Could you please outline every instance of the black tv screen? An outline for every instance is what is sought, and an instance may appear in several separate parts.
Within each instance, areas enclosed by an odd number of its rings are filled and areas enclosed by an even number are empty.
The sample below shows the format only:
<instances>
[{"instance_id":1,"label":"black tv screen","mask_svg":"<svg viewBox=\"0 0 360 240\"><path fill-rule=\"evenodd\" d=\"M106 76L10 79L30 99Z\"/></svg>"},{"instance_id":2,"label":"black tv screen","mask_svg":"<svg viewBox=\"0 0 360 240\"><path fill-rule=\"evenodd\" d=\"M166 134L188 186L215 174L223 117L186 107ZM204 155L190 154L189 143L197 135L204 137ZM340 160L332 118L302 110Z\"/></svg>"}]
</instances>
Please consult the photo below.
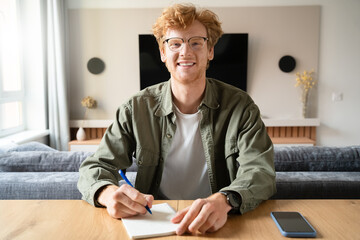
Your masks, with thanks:
<instances>
[{"instance_id":1,"label":"black tv screen","mask_svg":"<svg viewBox=\"0 0 360 240\"><path fill-rule=\"evenodd\" d=\"M214 59L212 60L206 74L209 77L217 79L246 91L247 85L247 66L248 44L248 34L244 33L238 33L236 34L224 34L219 40L214 49ZM165 65L160 58L160 54L158 45L154 36L149 34L139 35L140 67L140 88L143 89L149 86L165 81L169 80L170 75Z\"/></svg>"}]
</instances>

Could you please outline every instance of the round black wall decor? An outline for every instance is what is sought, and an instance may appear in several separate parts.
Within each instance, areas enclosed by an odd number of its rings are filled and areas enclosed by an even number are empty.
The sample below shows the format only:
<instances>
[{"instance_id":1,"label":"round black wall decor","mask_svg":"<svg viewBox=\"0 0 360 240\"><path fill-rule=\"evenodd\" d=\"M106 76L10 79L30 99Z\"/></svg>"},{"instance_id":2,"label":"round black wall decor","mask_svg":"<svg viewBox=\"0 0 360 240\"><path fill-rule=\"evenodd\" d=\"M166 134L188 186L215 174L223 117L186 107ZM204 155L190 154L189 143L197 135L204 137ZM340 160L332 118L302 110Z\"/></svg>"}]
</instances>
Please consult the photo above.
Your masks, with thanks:
<instances>
[{"instance_id":1,"label":"round black wall decor","mask_svg":"<svg viewBox=\"0 0 360 240\"><path fill-rule=\"evenodd\" d=\"M94 74L99 74L103 72L105 68L105 63L99 58L95 58L97 57L90 59L87 64L88 71Z\"/></svg>"},{"instance_id":2,"label":"round black wall decor","mask_svg":"<svg viewBox=\"0 0 360 240\"><path fill-rule=\"evenodd\" d=\"M279 68L284 72L290 72L295 69L296 63L295 59L291 56L285 55L287 56L283 56L279 61Z\"/></svg>"}]
</instances>

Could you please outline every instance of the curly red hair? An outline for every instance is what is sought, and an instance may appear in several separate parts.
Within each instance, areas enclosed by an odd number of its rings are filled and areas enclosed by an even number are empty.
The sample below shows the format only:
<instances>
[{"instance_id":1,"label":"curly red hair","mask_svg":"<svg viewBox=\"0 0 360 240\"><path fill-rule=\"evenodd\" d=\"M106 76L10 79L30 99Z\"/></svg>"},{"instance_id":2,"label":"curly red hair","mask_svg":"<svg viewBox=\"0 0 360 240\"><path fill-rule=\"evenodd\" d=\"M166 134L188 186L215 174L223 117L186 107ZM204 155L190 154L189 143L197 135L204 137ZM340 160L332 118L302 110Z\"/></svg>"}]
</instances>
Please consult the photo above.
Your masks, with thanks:
<instances>
[{"instance_id":1,"label":"curly red hair","mask_svg":"<svg viewBox=\"0 0 360 240\"><path fill-rule=\"evenodd\" d=\"M209 10L205 9L198 9L192 4L176 4L164 9L161 16L157 20L152 29L153 33L156 38L160 48L162 49L163 45L164 37L168 29L185 29L189 26L196 20L202 23L205 27L207 32L208 42L208 47L213 48L223 33L220 22L217 15L213 12Z\"/></svg>"}]
</instances>

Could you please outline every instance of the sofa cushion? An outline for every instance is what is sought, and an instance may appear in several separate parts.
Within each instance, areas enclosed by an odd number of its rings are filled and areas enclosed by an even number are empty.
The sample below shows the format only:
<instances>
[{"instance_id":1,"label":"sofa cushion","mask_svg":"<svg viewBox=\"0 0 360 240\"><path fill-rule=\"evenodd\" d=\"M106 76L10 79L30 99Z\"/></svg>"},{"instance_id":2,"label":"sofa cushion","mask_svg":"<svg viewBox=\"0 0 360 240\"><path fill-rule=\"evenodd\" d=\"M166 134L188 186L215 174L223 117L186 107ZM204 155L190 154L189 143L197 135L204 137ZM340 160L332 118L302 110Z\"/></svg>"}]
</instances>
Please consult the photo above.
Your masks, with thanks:
<instances>
[{"instance_id":1,"label":"sofa cushion","mask_svg":"<svg viewBox=\"0 0 360 240\"><path fill-rule=\"evenodd\" d=\"M10 149L18 146L19 145L9 140L3 139L0 138L0 154L7 152Z\"/></svg>"},{"instance_id":2,"label":"sofa cushion","mask_svg":"<svg viewBox=\"0 0 360 240\"><path fill-rule=\"evenodd\" d=\"M92 154L91 152L76 152L44 151L25 151L21 152L7 152L0 155L0 172L74 172L78 171L81 163L86 157Z\"/></svg>"},{"instance_id":3,"label":"sofa cushion","mask_svg":"<svg viewBox=\"0 0 360 240\"><path fill-rule=\"evenodd\" d=\"M276 146L274 149L275 156L274 157L275 170L278 171L342 171L351 172L360 171L360 146L342 147L280 147Z\"/></svg>"},{"instance_id":4,"label":"sofa cushion","mask_svg":"<svg viewBox=\"0 0 360 240\"><path fill-rule=\"evenodd\" d=\"M277 193L271 198L276 199L321 199L325 198L342 199L342 198L347 199L351 198L360 199L360 176L359 172L276 172L276 179Z\"/></svg>"},{"instance_id":5,"label":"sofa cushion","mask_svg":"<svg viewBox=\"0 0 360 240\"><path fill-rule=\"evenodd\" d=\"M1 194L0 199L81 199L81 195L77 188L77 183L79 176L79 172L6 172L4 173L0 173L0 190Z\"/></svg>"},{"instance_id":6,"label":"sofa cushion","mask_svg":"<svg viewBox=\"0 0 360 240\"><path fill-rule=\"evenodd\" d=\"M35 142L30 142L19 145L17 145L13 147L8 149L7 151L10 152L30 151L52 151L50 152L59 151L57 150L52 148L42 143L33 141Z\"/></svg>"}]
</instances>

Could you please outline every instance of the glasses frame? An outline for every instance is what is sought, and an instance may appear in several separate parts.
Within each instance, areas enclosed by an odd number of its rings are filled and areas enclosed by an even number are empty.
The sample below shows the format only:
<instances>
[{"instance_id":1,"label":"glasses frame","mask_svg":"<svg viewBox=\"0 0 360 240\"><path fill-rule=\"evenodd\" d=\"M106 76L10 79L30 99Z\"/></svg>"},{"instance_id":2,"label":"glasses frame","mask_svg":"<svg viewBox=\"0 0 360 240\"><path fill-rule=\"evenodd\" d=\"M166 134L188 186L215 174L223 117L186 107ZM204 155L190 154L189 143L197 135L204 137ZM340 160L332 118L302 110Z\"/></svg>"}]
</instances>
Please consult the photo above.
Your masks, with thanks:
<instances>
[{"instance_id":1,"label":"glasses frame","mask_svg":"<svg viewBox=\"0 0 360 240\"><path fill-rule=\"evenodd\" d=\"M168 47L171 51L176 52L180 52L184 45L182 45L186 42L193 51L197 51L195 50L194 50L190 44L190 40L194 38L199 38L204 39L204 42L208 41L209 39L208 37L198 36L194 36L190 38L186 41L182 38L178 37L172 37L164 40L163 43L164 45L166 42ZM175 50L171 49L168 43L171 39L180 39L182 40L182 44L180 48L177 50ZM202 45L201 50L203 47Z\"/></svg>"}]
</instances>

